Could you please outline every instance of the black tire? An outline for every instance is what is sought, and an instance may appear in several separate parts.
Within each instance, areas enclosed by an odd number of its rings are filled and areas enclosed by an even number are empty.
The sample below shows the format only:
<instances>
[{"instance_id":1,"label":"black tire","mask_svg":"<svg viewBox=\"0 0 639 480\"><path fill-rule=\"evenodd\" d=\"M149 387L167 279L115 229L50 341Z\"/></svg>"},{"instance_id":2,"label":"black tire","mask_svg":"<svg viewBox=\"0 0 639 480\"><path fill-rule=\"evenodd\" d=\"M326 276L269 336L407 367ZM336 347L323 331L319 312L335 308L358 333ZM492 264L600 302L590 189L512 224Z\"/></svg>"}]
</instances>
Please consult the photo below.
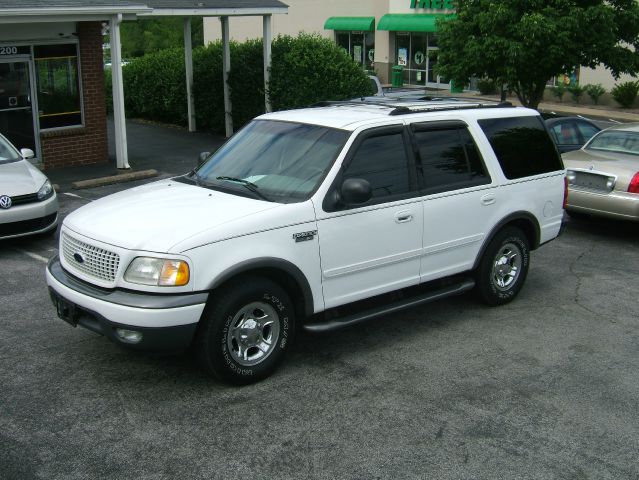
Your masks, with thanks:
<instances>
[{"instance_id":1,"label":"black tire","mask_svg":"<svg viewBox=\"0 0 639 480\"><path fill-rule=\"evenodd\" d=\"M505 304L513 300L522 288L528 272L530 254L527 236L517 227L506 227L495 235L486 249L475 273L477 295L482 302L492 306Z\"/></svg>"},{"instance_id":2,"label":"black tire","mask_svg":"<svg viewBox=\"0 0 639 480\"><path fill-rule=\"evenodd\" d=\"M266 278L260 277L243 277L228 284L213 294L203 314L195 342L196 352L201 365L208 372L220 380L237 385L254 383L269 376L282 361L294 340L295 328L295 314L293 305L286 291L278 284Z\"/></svg>"}]
</instances>

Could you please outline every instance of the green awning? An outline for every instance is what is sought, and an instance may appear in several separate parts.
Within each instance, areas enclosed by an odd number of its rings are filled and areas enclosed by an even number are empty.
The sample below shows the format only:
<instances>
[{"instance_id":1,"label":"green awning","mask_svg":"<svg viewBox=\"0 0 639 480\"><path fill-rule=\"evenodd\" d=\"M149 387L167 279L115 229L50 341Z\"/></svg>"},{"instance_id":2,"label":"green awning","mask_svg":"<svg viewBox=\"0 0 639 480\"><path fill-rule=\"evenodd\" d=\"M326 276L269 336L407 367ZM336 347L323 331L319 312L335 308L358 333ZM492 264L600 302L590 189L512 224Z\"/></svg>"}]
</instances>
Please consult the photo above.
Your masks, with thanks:
<instances>
[{"instance_id":1,"label":"green awning","mask_svg":"<svg viewBox=\"0 0 639 480\"><path fill-rule=\"evenodd\" d=\"M436 20L442 18L446 19L457 17L453 14L386 14L379 20L378 30L397 31L420 32L437 32Z\"/></svg>"},{"instance_id":2,"label":"green awning","mask_svg":"<svg viewBox=\"0 0 639 480\"><path fill-rule=\"evenodd\" d=\"M375 27L375 17L329 17L324 24L324 29L329 30L362 31L374 31Z\"/></svg>"}]
</instances>

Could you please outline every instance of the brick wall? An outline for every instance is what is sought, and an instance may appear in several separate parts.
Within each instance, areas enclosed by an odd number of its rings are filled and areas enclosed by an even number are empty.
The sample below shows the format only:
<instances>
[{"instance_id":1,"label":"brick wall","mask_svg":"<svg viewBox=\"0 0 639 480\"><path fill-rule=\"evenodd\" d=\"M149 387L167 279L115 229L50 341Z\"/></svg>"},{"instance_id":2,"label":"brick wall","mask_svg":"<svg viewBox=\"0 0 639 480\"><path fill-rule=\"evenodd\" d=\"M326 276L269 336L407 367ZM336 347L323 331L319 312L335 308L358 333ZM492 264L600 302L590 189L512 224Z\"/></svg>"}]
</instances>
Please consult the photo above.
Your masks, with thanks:
<instances>
[{"instance_id":1,"label":"brick wall","mask_svg":"<svg viewBox=\"0 0 639 480\"><path fill-rule=\"evenodd\" d=\"M41 143L43 156L44 170L58 167L83 165L108 162L108 154L104 79L101 26L101 22L79 22L76 27L79 38L80 63L84 110L84 127L71 129L45 132L41 133Z\"/></svg>"}]
</instances>

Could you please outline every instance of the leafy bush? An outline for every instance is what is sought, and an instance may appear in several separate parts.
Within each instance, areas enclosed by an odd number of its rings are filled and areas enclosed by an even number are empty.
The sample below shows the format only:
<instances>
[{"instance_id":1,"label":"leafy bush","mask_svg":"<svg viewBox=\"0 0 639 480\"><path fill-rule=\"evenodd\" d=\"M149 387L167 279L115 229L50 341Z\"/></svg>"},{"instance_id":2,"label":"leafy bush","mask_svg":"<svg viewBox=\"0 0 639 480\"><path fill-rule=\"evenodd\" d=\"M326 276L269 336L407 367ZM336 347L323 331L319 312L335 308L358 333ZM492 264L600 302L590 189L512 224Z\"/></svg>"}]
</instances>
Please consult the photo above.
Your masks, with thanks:
<instances>
[{"instance_id":1,"label":"leafy bush","mask_svg":"<svg viewBox=\"0 0 639 480\"><path fill-rule=\"evenodd\" d=\"M639 81L630 81L615 85L611 92L613 98L624 108L629 108L633 105L639 91Z\"/></svg>"},{"instance_id":2,"label":"leafy bush","mask_svg":"<svg viewBox=\"0 0 639 480\"><path fill-rule=\"evenodd\" d=\"M279 36L273 41L271 77L269 92L273 109L278 110L300 107L327 100L339 100L372 94L371 85L360 65L353 61L346 51L330 40L315 34L300 33L298 37Z\"/></svg>"},{"instance_id":3,"label":"leafy bush","mask_svg":"<svg viewBox=\"0 0 639 480\"><path fill-rule=\"evenodd\" d=\"M596 106L599 102L599 98L606 93L605 88L600 84L589 84L584 87L588 95Z\"/></svg>"},{"instance_id":4,"label":"leafy bush","mask_svg":"<svg viewBox=\"0 0 639 480\"><path fill-rule=\"evenodd\" d=\"M324 100L337 100L371 94L371 87L365 72L336 43L316 35L301 34L297 37L281 36L273 41L271 75L269 90L272 107L276 110L306 106ZM135 59L123 69L126 115L182 125L187 125L186 91L183 48L175 48L161 51ZM251 40L244 43L231 42L231 69L229 76L234 128L238 128L254 117L265 112L263 72L263 49L261 40ZM224 131L224 112L221 41L193 50L195 111L198 129ZM107 75L107 90L110 91L111 76Z\"/></svg>"},{"instance_id":5,"label":"leafy bush","mask_svg":"<svg viewBox=\"0 0 639 480\"><path fill-rule=\"evenodd\" d=\"M572 98L575 103L579 103L581 97L585 91L584 87L578 84L575 84L570 86L566 89L570 92Z\"/></svg>"},{"instance_id":6,"label":"leafy bush","mask_svg":"<svg viewBox=\"0 0 639 480\"><path fill-rule=\"evenodd\" d=\"M495 81L487 78L483 78L478 80L477 85L479 92L483 95L489 95L497 93L497 87Z\"/></svg>"},{"instance_id":7,"label":"leafy bush","mask_svg":"<svg viewBox=\"0 0 639 480\"><path fill-rule=\"evenodd\" d=\"M561 102L565 93L566 93L566 89L564 85L560 83L556 86L551 88L551 91L554 96Z\"/></svg>"}]
</instances>

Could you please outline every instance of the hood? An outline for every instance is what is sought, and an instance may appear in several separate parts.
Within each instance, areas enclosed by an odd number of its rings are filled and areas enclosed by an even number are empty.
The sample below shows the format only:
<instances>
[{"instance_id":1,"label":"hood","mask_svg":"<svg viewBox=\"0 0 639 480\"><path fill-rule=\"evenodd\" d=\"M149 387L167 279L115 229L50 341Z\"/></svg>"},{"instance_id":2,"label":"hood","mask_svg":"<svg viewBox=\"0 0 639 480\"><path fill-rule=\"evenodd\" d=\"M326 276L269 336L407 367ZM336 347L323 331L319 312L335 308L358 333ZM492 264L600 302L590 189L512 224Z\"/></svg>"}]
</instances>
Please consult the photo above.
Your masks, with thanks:
<instances>
[{"instance_id":1,"label":"hood","mask_svg":"<svg viewBox=\"0 0 639 480\"><path fill-rule=\"evenodd\" d=\"M46 180L46 176L33 166L26 160L19 160L21 161L0 164L0 195L16 196L36 193Z\"/></svg>"},{"instance_id":2,"label":"hood","mask_svg":"<svg viewBox=\"0 0 639 480\"><path fill-rule=\"evenodd\" d=\"M244 218L261 212L279 207L280 204L247 198L170 180L166 180L127 190L108 196L84 206L70 214L64 221L64 226L87 237L116 246L128 249L162 253L170 252L172 247L195 235L214 229L221 229Z\"/></svg>"}]
</instances>

